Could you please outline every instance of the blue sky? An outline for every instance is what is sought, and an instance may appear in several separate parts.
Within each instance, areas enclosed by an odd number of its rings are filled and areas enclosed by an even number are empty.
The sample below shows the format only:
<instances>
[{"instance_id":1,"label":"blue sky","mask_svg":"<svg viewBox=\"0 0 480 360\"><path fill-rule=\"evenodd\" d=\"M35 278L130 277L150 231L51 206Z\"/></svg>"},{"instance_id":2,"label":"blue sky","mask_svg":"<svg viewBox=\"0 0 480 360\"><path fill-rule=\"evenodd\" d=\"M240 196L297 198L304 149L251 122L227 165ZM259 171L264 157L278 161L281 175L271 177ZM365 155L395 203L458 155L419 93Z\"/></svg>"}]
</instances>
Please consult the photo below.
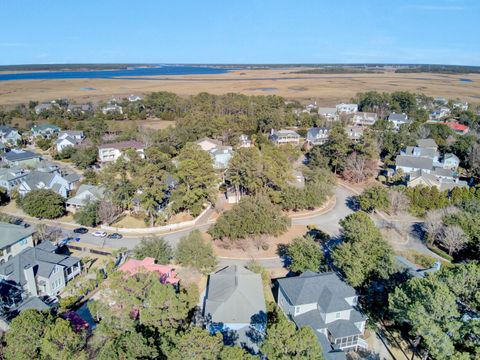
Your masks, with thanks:
<instances>
[{"instance_id":1,"label":"blue sky","mask_svg":"<svg viewBox=\"0 0 480 360\"><path fill-rule=\"evenodd\" d=\"M144 62L151 63L358 63L362 62L425 63L480 65L480 1L476 0L294 0L213 0L169 1L139 0L135 1L113 0L56 0L0 0L0 64Z\"/></svg>"}]
</instances>

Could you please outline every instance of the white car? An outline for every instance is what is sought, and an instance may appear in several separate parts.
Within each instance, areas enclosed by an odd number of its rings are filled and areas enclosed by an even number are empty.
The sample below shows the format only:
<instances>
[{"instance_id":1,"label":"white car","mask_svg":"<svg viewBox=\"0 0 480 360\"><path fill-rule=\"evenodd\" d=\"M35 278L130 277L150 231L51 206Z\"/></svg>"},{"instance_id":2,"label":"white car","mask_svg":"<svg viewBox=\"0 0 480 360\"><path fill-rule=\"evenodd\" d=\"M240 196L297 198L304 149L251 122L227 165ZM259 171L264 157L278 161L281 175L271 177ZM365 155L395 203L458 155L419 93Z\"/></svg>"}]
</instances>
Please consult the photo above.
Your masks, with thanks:
<instances>
[{"instance_id":1,"label":"white car","mask_svg":"<svg viewBox=\"0 0 480 360\"><path fill-rule=\"evenodd\" d=\"M107 235L108 234L104 231L96 230L98 231L94 231L92 234L93 236L98 237L106 237Z\"/></svg>"}]
</instances>

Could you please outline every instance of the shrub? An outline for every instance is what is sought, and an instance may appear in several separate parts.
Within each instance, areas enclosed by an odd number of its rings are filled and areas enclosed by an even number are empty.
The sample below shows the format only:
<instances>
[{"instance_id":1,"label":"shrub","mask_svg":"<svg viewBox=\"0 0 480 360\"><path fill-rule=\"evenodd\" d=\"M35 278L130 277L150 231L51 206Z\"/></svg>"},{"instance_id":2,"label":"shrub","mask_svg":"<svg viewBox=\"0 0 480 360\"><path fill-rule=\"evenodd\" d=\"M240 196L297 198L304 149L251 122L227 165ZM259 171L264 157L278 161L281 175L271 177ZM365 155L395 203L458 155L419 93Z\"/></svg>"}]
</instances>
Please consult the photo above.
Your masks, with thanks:
<instances>
[{"instance_id":1,"label":"shrub","mask_svg":"<svg viewBox=\"0 0 480 360\"><path fill-rule=\"evenodd\" d=\"M28 215L41 218L52 219L60 217L65 214L65 206L64 199L60 195L49 189L38 189L36 190L32 190L19 200L21 207Z\"/></svg>"},{"instance_id":2,"label":"shrub","mask_svg":"<svg viewBox=\"0 0 480 360\"><path fill-rule=\"evenodd\" d=\"M94 227L98 225L100 221L98 214L98 202L92 202L87 204L81 209L74 214L74 220L81 225L86 226Z\"/></svg>"},{"instance_id":3,"label":"shrub","mask_svg":"<svg viewBox=\"0 0 480 360\"><path fill-rule=\"evenodd\" d=\"M430 250L439 256L449 261L453 261L454 260L453 257L448 254L440 249L436 247L432 246L427 246L429 250Z\"/></svg>"}]
</instances>

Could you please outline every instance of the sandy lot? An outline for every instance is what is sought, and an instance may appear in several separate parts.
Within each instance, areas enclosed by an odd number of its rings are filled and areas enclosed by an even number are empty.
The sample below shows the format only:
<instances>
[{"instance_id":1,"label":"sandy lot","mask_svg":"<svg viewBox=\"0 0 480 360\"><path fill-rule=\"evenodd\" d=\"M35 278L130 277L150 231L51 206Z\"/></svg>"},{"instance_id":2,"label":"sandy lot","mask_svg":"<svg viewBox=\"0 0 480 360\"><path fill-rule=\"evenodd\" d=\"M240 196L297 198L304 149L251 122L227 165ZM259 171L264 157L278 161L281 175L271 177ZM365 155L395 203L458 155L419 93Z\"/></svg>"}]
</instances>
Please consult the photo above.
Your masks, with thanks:
<instances>
[{"instance_id":1,"label":"sandy lot","mask_svg":"<svg viewBox=\"0 0 480 360\"><path fill-rule=\"evenodd\" d=\"M443 96L449 98L458 98L475 103L480 103L480 74L447 75L426 73L416 74L395 74L392 70L381 74L328 74L314 75L293 73L296 69L257 70L247 70L233 71L228 74L148 77L144 80L88 79L44 80L4 81L0 82L0 105L11 105L32 100L45 101L66 96L79 102L105 100L112 96L126 96L132 93L141 95L154 91L170 91L182 95L191 95L204 91L216 94L222 94L230 92L239 92L252 95L260 95L277 94L290 99L307 100L313 99L325 106L332 105L340 101L348 101L357 93L371 90L386 91L406 90L424 93L431 96ZM461 81L468 78L471 82ZM84 90L90 88L94 90Z\"/></svg>"}]
</instances>

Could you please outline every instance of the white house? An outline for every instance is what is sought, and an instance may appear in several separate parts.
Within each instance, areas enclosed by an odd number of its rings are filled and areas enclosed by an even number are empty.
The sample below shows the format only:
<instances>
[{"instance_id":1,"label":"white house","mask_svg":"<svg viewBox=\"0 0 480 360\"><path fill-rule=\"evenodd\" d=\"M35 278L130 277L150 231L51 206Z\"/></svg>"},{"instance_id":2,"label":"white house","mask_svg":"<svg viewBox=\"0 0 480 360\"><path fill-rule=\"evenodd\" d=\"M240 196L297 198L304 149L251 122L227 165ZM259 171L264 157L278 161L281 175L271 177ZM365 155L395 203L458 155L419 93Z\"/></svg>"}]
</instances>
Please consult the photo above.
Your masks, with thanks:
<instances>
[{"instance_id":1,"label":"white house","mask_svg":"<svg viewBox=\"0 0 480 360\"><path fill-rule=\"evenodd\" d=\"M352 114L358 112L358 104L350 104L342 103L336 105L336 110L338 114Z\"/></svg>"},{"instance_id":2,"label":"white house","mask_svg":"<svg viewBox=\"0 0 480 360\"><path fill-rule=\"evenodd\" d=\"M370 126L374 125L378 118L378 116L376 113L364 112L358 112L354 114L353 119L353 125L358 126Z\"/></svg>"},{"instance_id":3,"label":"white house","mask_svg":"<svg viewBox=\"0 0 480 360\"><path fill-rule=\"evenodd\" d=\"M229 162L233 155L233 150L231 146L218 146L214 148L213 148L208 151L213 161L213 165L214 169L219 170L226 169L228 166Z\"/></svg>"},{"instance_id":4,"label":"white house","mask_svg":"<svg viewBox=\"0 0 480 360\"><path fill-rule=\"evenodd\" d=\"M19 194L23 196L33 190L40 189L49 189L66 198L72 189L70 183L58 173L56 172L49 173L36 170L34 170L21 179L18 189Z\"/></svg>"},{"instance_id":5,"label":"white house","mask_svg":"<svg viewBox=\"0 0 480 360\"><path fill-rule=\"evenodd\" d=\"M63 131L61 132L60 132L56 141L55 142L57 152L61 152L67 147L73 147L77 145L81 144L84 138L84 134L83 131Z\"/></svg>"},{"instance_id":6,"label":"white house","mask_svg":"<svg viewBox=\"0 0 480 360\"><path fill-rule=\"evenodd\" d=\"M9 126L1 125L0 128L0 140L5 143L9 143L11 145L16 145L18 141L20 141L22 137L21 136L17 129L15 129Z\"/></svg>"},{"instance_id":7,"label":"white house","mask_svg":"<svg viewBox=\"0 0 480 360\"><path fill-rule=\"evenodd\" d=\"M141 143L137 141L132 140L128 141L119 142L115 143L103 144L98 147L98 153L99 161L103 163L115 161L123 155L126 149L134 149L141 158L145 158L144 150L145 146Z\"/></svg>"},{"instance_id":8,"label":"white house","mask_svg":"<svg viewBox=\"0 0 480 360\"><path fill-rule=\"evenodd\" d=\"M407 115L404 113L400 114L394 112L389 115L388 120L389 121L393 123L395 129L399 129L401 125L408 124L410 123L410 120L409 120Z\"/></svg>"},{"instance_id":9,"label":"white house","mask_svg":"<svg viewBox=\"0 0 480 360\"><path fill-rule=\"evenodd\" d=\"M338 119L337 110L337 108L321 107L318 110L318 112L319 116L323 117L327 120L332 121L334 121Z\"/></svg>"},{"instance_id":10,"label":"white house","mask_svg":"<svg viewBox=\"0 0 480 360\"><path fill-rule=\"evenodd\" d=\"M272 129L270 135L270 140L277 144L277 145L286 144L299 144L301 138L299 134L292 130L287 130L283 129L276 131Z\"/></svg>"},{"instance_id":11,"label":"white house","mask_svg":"<svg viewBox=\"0 0 480 360\"><path fill-rule=\"evenodd\" d=\"M467 111L468 109L468 102L463 102L459 101L461 102L454 102L453 104L453 108L456 109L458 108L459 109L463 111Z\"/></svg>"},{"instance_id":12,"label":"white house","mask_svg":"<svg viewBox=\"0 0 480 360\"><path fill-rule=\"evenodd\" d=\"M73 197L69 198L66 202L66 207L67 211L74 213L75 212L90 202L96 202L101 201L104 197L104 188L95 185L83 184L78 189Z\"/></svg>"},{"instance_id":13,"label":"white house","mask_svg":"<svg viewBox=\"0 0 480 360\"><path fill-rule=\"evenodd\" d=\"M313 329L322 348L324 357L328 359L333 357L332 353L354 350L367 347L366 341L362 337L365 329L366 317L355 309L358 299L355 289L345 283L334 272L318 273L307 271L299 276L278 279L278 304L285 314L299 327L308 326Z\"/></svg>"},{"instance_id":14,"label":"white house","mask_svg":"<svg viewBox=\"0 0 480 360\"><path fill-rule=\"evenodd\" d=\"M322 128L314 127L315 128L310 128L307 133L307 142L311 144L312 145L321 145L325 143L328 139L330 130L326 128Z\"/></svg>"},{"instance_id":15,"label":"white house","mask_svg":"<svg viewBox=\"0 0 480 360\"><path fill-rule=\"evenodd\" d=\"M139 96L131 94L132 95L129 95L127 99L128 99L129 102L134 102L142 100L143 99Z\"/></svg>"},{"instance_id":16,"label":"white house","mask_svg":"<svg viewBox=\"0 0 480 360\"><path fill-rule=\"evenodd\" d=\"M243 148L248 148L252 146L252 142L248 136L248 135L243 134L239 136L239 143L238 147Z\"/></svg>"},{"instance_id":17,"label":"white house","mask_svg":"<svg viewBox=\"0 0 480 360\"><path fill-rule=\"evenodd\" d=\"M106 114L110 113L114 113L123 114L123 110L121 106L111 103L113 104L108 104L101 109L102 113L106 115Z\"/></svg>"}]
</instances>

